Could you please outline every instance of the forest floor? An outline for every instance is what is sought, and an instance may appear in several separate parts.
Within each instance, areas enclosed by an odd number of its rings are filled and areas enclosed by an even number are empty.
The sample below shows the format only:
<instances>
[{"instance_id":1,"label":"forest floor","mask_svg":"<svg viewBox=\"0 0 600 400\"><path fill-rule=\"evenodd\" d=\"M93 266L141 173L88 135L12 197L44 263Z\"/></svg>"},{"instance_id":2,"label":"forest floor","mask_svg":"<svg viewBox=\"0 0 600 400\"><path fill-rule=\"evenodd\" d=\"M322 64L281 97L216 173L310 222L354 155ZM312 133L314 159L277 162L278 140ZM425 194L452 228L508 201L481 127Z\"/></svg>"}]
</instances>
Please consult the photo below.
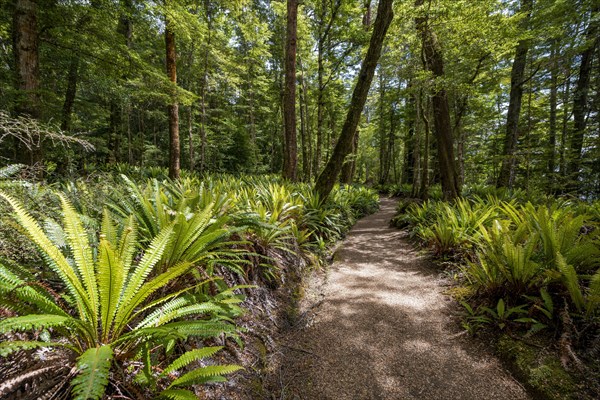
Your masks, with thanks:
<instances>
[{"instance_id":1,"label":"forest floor","mask_svg":"<svg viewBox=\"0 0 600 400\"><path fill-rule=\"evenodd\" d=\"M451 283L408 240L405 232L388 227L395 210L395 200L382 198L380 211L359 221L349 233L336 253L334 263L324 276L309 283L298 323L285 337L282 344L283 352L278 384L280 391L275 398L293 400L398 399L528 399L526 392L502 367L486 345L463 334L456 317L458 307L450 297L443 294Z\"/></svg>"}]
</instances>

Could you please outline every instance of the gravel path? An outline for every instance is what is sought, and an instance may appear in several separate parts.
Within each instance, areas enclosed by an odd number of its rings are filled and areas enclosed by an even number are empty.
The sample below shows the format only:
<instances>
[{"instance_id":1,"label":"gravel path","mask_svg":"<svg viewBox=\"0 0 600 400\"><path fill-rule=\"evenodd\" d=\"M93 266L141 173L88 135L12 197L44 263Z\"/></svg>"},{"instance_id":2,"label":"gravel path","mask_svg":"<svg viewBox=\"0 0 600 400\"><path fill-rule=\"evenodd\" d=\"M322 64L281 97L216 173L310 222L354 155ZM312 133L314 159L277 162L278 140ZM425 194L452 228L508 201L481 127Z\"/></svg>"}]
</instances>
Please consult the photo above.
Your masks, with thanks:
<instances>
[{"instance_id":1,"label":"gravel path","mask_svg":"<svg viewBox=\"0 0 600 400\"><path fill-rule=\"evenodd\" d=\"M359 221L347 236L338 252L326 283L318 288L323 300L315 303L305 319L305 324L288 335L285 340L280 399L326 400L365 399L528 399L526 393L482 346L462 334L451 314L456 310L454 303L443 294L444 282L423 256L419 255L405 238L405 233L387 226L394 213L395 201L382 198L381 211Z\"/></svg>"}]
</instances>

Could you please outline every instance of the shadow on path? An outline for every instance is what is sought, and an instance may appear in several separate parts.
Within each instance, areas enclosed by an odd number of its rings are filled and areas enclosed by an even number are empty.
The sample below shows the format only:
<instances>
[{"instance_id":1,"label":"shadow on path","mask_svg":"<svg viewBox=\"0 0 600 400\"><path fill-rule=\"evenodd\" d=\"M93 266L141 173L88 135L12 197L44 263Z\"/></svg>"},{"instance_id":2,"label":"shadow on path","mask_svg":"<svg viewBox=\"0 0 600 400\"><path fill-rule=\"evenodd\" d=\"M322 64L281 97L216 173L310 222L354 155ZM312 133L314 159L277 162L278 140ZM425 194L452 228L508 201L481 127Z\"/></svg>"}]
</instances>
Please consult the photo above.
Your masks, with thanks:
<instances>
[{"instance_id":1,"label":"shadow on path","mask_svg":"<svg viewBox=\"0 0 600 400\"><path fill-rule=\"evenodd\" d=\"M325 300L315 311L311 321L304 327L289 334L284 343L286 351L281 377L283 390L278 398L307 400L384 399L527 399L525 392L501 367L498 361L461 334L451 316L453 302L442 294L444 283L437 272L407 241L403 232L389 227L388 223L394 213L395 201L382 198L382 207L378 213L360 220L348 235L337 254L325 288Z\"/></svg>"}]
</instances>

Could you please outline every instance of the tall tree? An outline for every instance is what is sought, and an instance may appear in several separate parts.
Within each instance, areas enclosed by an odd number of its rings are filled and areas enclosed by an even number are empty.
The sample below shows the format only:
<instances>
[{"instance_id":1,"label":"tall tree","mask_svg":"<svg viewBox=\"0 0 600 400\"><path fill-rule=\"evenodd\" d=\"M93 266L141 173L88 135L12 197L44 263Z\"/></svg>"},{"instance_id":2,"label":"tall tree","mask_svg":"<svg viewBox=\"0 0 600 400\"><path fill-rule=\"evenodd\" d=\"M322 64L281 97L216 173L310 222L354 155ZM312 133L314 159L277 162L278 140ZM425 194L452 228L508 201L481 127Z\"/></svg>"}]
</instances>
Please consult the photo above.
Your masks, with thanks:
<instances>
[{"instance_id":1,"label":"tall tree","mask_svg":"<svg viewBox=\"0 0 600 400\"><path fill-rule=\"evenodd\" d=\"M460 188L454 152L452 129L446 90L438 84L435 85L432 100L434 128L437 142L439 165L443 195L445 199L452 199L460 196ZM426 69L437 79L444 78L444 63L442 49L437 37L429 25L427 14L423 15L424 10L419 10L419 14L415 19L417 30L421 39L423 63ZM424 4L424 0L416 0L415 6L419 8Z\"/></svg>"},{"instance_id":2,"label":"tall tree","mask_svg":"<svg viewBox=\"0 0 600 400\"><path fill-rule=\"evenodd\" d=\"M572 191L578 190L579 185L579 178L581 166L584 137L586 126L586 119L588 111L588 97L594 53L600 39L598 37L598 14L599 6L595 6L591 14L590 22L586 30L584 50L580 53L580 63L578 80L575 89L573 104L573 131L570 140L569 147L570 151L567 170L569 181L567 190Z\"/></svg>"},{"instance_id":3,"label":"tall tree","mask_svg":"<svg viewBox=\"0 0 600 400\"><path fill-rule=\"evenodd\" d=\"M516 164L516 153L519 137L519 122L523 92L523 86L525 82L525 71L530 43L530 39L527 36L519 41L516 50L511 72L511 85L508 112L507 111L506 134L504 142L503 158L501 167L497 181L497 187L512 187L514 180ZM528 29L533 5L533 0L521 0L520 12L524 14L521 24L521 28L522 32L526 33Z\"/></svg>"},{"instance_id":4,"label":"tall tree","mask_svg":"<svg viewBox=\"0 0 600 400\"><path fill-rule=\"evenodd\" d=\"M38 120L41 114L40 105L39 55L38 11L37 0L16 0L13 16L13 53L16 72L15 81L15 86L19 94L16 104L15 110L17 114L25 115ZM39 161L41 157L41 148L34 144L34 148L30 149L28 162L32 165Z\"/></svg>"},{"instance_id":5,"label":"tall tree","mask_svg":"<svg viewBox=\"0 0 600 400\"><path fill-rule=\"evenodd\" d=\"M332 154L323 171L319 176L315 185L315 191L321 196L322 202L326 199L333 188L344 163L346 156L351 152L356 131L367 97L378 61L380 57L384 39L393 17L392 0L380 0L378 5L377 14L367 53L362 63L357 82L354 89L346 118L340 135Z\"/></svg>"},{"instance_id":6,"label":"tall tree","mask_svg":"<svg viewBox=\"0 0 600 400\"><path fill-rule=\"evenodd\" d=\"M172 179L178 179L180 175L180 151L179 128L179 122L177 92L176 46L171 18L166 11L165 16L165 36L166 58L166 68L168 77L172 85L170 94L171 98L168 107L169 141L169 177Z\"/></svg>"},{"instance_id":7,"label":"tall tree","mask_svg":"<svg viewBox=\"0 0 600 400\"><path fill-rule=\"evenodd\" d=\"M293 181L297 181L297 152L296 123L296 61L297 39L297 24L298 0L287 0L287 23L285 53L285 74L283 106L284 136L283 177Z\"/></svg>"}]
</instances>

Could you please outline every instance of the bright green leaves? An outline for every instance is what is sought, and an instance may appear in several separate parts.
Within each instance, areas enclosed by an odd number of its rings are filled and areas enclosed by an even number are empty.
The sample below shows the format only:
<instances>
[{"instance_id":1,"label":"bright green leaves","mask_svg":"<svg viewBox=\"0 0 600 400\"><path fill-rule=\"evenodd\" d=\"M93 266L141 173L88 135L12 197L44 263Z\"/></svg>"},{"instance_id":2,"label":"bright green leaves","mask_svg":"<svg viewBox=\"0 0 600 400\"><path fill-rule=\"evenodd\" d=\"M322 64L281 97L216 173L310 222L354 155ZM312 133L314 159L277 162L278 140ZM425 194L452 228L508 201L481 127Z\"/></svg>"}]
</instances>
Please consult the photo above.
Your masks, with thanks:
<instances>
[{"instance_id":1,"label":"bright green leaves","mask_svg":"<svg viewBox=\"0 0 600 400\"><path fill-rule=\"evenodd\" d=\"M114 354L112 348L106 345L102 345L88 349L77 360L78 375L71 381L73 398L77 400L101 399L104 394L109 378L109 373Z\"/></svg>"}]
</instances>

